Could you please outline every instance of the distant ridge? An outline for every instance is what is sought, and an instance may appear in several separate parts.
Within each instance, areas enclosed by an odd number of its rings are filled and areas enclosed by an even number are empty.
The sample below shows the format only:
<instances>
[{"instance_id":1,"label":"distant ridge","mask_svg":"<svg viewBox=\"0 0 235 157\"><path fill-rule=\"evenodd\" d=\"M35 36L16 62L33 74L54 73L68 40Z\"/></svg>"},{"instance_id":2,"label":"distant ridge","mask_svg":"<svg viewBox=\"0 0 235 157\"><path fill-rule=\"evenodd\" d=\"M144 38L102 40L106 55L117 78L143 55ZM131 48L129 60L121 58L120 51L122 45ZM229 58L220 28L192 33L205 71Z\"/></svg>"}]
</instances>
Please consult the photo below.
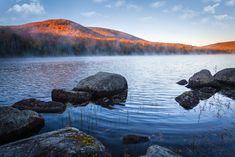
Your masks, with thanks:
<instances>
[{"instance_id":1,"label":"distant ridge","mask_svg":"<svg viewBox=\"0 0 235 157\"><path fill-rule=\"evenodd\" d=\"M212 44L210 45L204 46L202 47L208 49L213 50L218 50L230 52L233 53L231 52L235 52L235 41L227 41L229 42L224 42Z\"/></svg>"},{"instance_id":2,"label":"distant ridge","mask_svg":"<svg viewBox=\"0 0 235 157\"><path fill-rule=\"evenodd\" d=\"M201 47L197 47L189 45L169 43L151 42L142 39L120 31L105 28L93 27L85 27L72 21L64 19L54 19L14 26L0 26L0 57L34 56L53 56L86 55L129 55L136 54L140 55L161 54L178 54L207 53L235 53L235 41L219 43Z\"/></svg>"}]
</instances>

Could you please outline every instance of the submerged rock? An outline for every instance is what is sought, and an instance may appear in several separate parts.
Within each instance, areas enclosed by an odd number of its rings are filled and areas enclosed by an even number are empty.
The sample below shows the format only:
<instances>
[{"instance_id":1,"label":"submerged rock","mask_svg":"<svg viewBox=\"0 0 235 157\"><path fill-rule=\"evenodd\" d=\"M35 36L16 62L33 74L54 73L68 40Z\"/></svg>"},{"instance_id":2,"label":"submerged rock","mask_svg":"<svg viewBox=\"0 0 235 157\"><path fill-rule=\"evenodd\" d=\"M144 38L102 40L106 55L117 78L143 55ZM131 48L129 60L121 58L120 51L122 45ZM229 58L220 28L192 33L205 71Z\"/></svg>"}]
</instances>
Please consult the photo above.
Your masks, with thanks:
<instances>
[{"instance_id":1,"label":"submerged rock","mask_svg":"<svg viewBox=\"0 0 235 157\"><path fill-rule=\"evenodd\" d=\"M64 103L71 103L75 105L79 104L83 104L89 102L91 99L91 94L87 92L81 91L71 91L63 89L53 89L51 96L53 101L56 101Z\"/></svg>"},{"instance_id":2,"label":"submerged rock","mask_svg":"<svg viewBox=\"0 0 235 157\"><path fill-rule=\"evenodd\" d=\"M120 94L124 92L127 92L128 87L127 80L121 75L112 73L104 72L100 72L96 74L88 77L80 81L76 87L72 90L79 91L86 91L92 94L92 98L95 99L102 97L109 97L111 96Z\"/></svg>"},{"instance_id":3,"label":"submerged rock","mask_svg":"<svg viewBox=\"0 0 235 157\"><path fill-rule=\"evenodd\" d=\"M30 136L33 134L37 133L44 125L44 119L37 113L33 111L28 110L24 110L22 111L12 107L0 107L0 144L2 144ZM0 155L0 156L4 156L2 155Z\"/></svg>"},{"instance_id":4,"label":"submerged rock","mask_svg":"<svg viewBox=\"0 0 235 157\"><path fill-rule=\"evenodd\" d=\"M22 100L18 102L17 102L11 107L14 107L23 110L32 110L41 113L61 113L65 111L66 107L63 103L52 101L46 102L42 101L32 98L33 99L28 99Z\"/></svg>"},{"instance_id":5,"label":"submerged rock","mask_svg":"<svg viewBox=\"0 0 235 157\"><path fill-rule=\"evenodd\" d=\"M151 139L147 136L139 135L127 135L123 137L122 140L123 144L134 144L147 142Z\"/></svg>"},{"instance_id":6,"label":"submerged rock","mask_svg":"<svg viewBox=\"0 0 235 157\"><path fill-rule=\"evenodd\" d=\"M175 100L184 108L188 110L189 109L191 109L198 105L200 101L198 92L196 91L187 91L182 94L176 97Z\"/></svg>"},{"instance_id":7,"label":"submerged rock","mask_svg":"<svg viewBox=\"0 0 235 157\"><path fill-rule=\"evenodd\" d=\"M223 85L230 86L235 86L235 68L226 68L228 69L224 69L218 72L214 75L215 80L216 80Z\"/></svg>"},{"instance_id":8,"label":"submerged rock","mask_svg":"<svg viewBox=\"0 0 235 157\"><path fill-rule=\"evenodd\" d=\"M63 129L46 133L11 143L1 146L0 147L0 156L9 157L17 156L18 157L28 157L43 156L52 157L56 156L73 157L105 157L105 148L102 143L97 140L91 136L84 133L75 128L68 127Z\"/></svg>"},{"instance_id":9,"label":"submerged rock","mask_svg":"<svg viewBox=\"0 0 235 157\"><path fill-rule=\"evenodd\" d=\"M215 79L214 78L211 74L209 70L204 69L199 72L195 73L192 77L189 78L189 81L187 87L194 89L196 88L207 87L217 87L219 86Z\"/></svg>"},{"instance_id":10,"label":"submerged rock","mask_svg":"<svg viewBox=\"0 0 235 157\"><path fill-rule=\"evenodd\" d=\"M140 157L183 157L179 155L167 148L159 146L160 145L152 145L154 146L150 146L147 151L146 155Z\"/></svg>"},{"instance_id":11,"label":"submerged rock","mask_svg":"<svg viewBox=\"0 0 235 157\"><path fill-rule=\"evenodd\" d=\"M189 82L188 81L184 79L179 81L178 80L177 84L181 85L185 85Z\"/></svg>"}]
</instances>

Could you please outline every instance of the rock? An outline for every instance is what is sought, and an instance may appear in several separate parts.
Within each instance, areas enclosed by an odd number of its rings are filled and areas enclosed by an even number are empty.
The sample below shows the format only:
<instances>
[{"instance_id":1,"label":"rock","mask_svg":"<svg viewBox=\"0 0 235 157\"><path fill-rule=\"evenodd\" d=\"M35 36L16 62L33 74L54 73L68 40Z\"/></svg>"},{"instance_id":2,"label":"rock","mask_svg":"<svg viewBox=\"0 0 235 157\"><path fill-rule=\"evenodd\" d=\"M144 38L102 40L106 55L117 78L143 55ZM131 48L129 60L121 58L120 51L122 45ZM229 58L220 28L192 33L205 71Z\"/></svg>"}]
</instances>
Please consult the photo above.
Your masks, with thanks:
<instances>
[{"instance_id":1,"label":"rock","mask_svg":"<svg viewBox=\"0 0 235 157\"><path fill-rule=\"evenodd\" d=\"M143 157L183 157L179 155L167 148L159 146L160 145L154 145L149 147L145 156L140 156Z\"/></svg>"},{"instance_id":2,"label":"rock","mask_svg":"<svg viewBox=\"0 0 235 157\"><path fill-rule=\"evenodd\" d=\"M63 103L52 101L46 102L35 99L31 98L33 99L28 99L22 100L18 102L17 102L11 107L19 108L17 109L24 110L32 110L41 113L61 113L65 111L66 107Z\"/></svg>"},{"instance_id":3,"label":"rock","mask_svg":"<svg viewBox=\"0 0 235 157\"><path fill-rule=\"evenodd\" d=\"M38 156L53 157L57 157L61 156L66 157L103 157L105 153L105 148L102 143L90 136L82 132L75 128L66 127L66 128L55 131L50 132L35 136L25 139L4 145L0 147L0 156L9 157L17 156L18 157L33 157Z\"/></svg>"},{"instance_id":4,"label":"rock","mask_svg":"<svg viewBox=\"0 0 235 157\"><path fill-rule=\"evenodd\" d=\"M108 97L104 97L96 99L95 102L97 105L100 105L104 107L108 107L113 106L117 104L120 105L121 103L125 103L127 98L127 92L122 92L124 93L120 93L120 95L115 95Z\"/></svg>"},{"instance_id":5,"label":"rock","mask_svg":"<svg viewBox=\"0 0 235 157\"><path fill-rule=\"evenodd\" d=\"M0 144L2 144L16 140L27 137L38 132L44 125L44 119L37 113L33 111L28 110L24 110L22 111L12 107L0 107Z\"/></svg>"},{"instance_id":6,"label":"rock","mask_svg":"<svg viewBox=\"0 0 235 157\"><path fill-rule=\"evenodd\" d=\"M102 97L104 98L100 98L95 101L95 104L105 107L110 107L114 105L113 101L111 101L113 100L106 97Z\"/></svg>"},{"instance_id":7,"label":"rock","mask_svg":"<svg viewBox=\"0 0 235 157\"><path fill-rule=\"evenodd\" d=\"M134 144L147 142L151 139L147 136L139 135L127 135L123 137L122 140L123 144Z\"/></svg>"},{"instance_id":8,"label":"rock","mask_svg":"<svg viewBox=\"0 0 235 157\"><path fill-rule=\"evenodd\" d=\"M185 92L182 94L176 97L175 100L184 108L188 110L189 109L191 109L198 105L200 101L199 96L197 91L188 91L186 92Z\"/></svg>"},{"instance_id":9,"label":"rock","mask_svg":"<svg viewBox=\"0 0 235 157\"><path fill-rule=\"evenodd\" d=\"M217 82L216 82L214 78L211 74L209 70L205 70L205 69L199 72L195 73L192 77L190 77L187 87L191 88L192 89L204 87L217 87L219 86Z\"/></svg>"},{"instance_id":10,"label":"rock","mask_svg":"<svg viewBox=\"0 0 235 157\"><path fill-rule=\"evenodd\" d=\"M71 91L63 89L53 89L51 96L53 101L56 101L64 103L71 103L75 105L79 104L83 104L89 102L91 99L91 94L87 92L81 91Z\"/></svg>"},{"instance_id":11,"label":"rock","mask_svg":"<svg viewBox=\"0 0 235 157\"><path fill-rule=\"evenodd\" d=\"M210 98L212 96L218 92L218 89L211 87L204 87L202 88L201 88L195 91L196 92L198 92L199 99L202 100L206 100Z\"/></svg>"},{"instance_id":12,"label":"rock","mask_svg":"<svg viewBox=\"0 0 235 157\"><path fill-rule=\"evenodd\" d=\"M90 93L92 93L92 98L94 99L102 97L109 97L114 95L118 95L123 93L127 93L128 86L127 84L127 80L122 76L118 74L104 72L100 72L96 74L88 77L80 81L76 87L72 90L79 91L86 91Z\"/></svg>"},{"instance_id":13,"label":"rock","mask_svg":"<svg viewBox=\"0 0 235 157\"><path fill-rule=\"evenodd\" d=\"M177 84L182 85L186 85L188 83L187 80L184 79L179 81L178 80Z\"/></svg>"},{"instance_id":14,"label":"rock","mask_svg":"<svg viewBox=\"0 0 235 157\"><path fill-rule=\"evenodd\" d=\"M224 69L218 72L214 75L215 80L216 80L220 83L227 86L235 86L235 68L226 68L228 69Z\"/></svg>"},{"instance_id":15,"label":"rock","mask_svg":"<svg viewBox=\"0 0 235 157\"><path fill-rule=\"evenodd\" d=\"M235 88L231 88L227 87L228 88L224 88L220 91L220 95L221 94L234 100L235 100Z\"/></svg>"}]
</instances>

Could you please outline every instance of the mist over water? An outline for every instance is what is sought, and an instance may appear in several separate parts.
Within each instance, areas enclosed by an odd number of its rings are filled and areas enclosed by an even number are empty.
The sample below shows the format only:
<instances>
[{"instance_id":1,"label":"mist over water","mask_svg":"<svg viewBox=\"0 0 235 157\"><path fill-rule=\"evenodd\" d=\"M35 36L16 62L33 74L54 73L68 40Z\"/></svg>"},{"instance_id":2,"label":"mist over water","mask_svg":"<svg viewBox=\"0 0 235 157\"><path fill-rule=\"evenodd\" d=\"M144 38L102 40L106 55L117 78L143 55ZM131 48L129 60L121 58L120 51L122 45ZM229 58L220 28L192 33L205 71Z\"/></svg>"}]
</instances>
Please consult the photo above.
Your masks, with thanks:
<instances>
[{"instance_id":1,"label":"mist over water","mask_svg":"<svg viewBox=\"0 0 235 157\"><path fill-rule=\"evenodd\" d=\"M176 152L185 156L208 156L212 157L221 156L232 157L235 153L235 101L222 95L217 94L205 101L201 101L201 103L192 110L185 110L173 99L188 89L182 86L177 85L176 82L182 79L187 79L196 72L202 69L208 69L214 74L215 72L225 68L235 67L235 55L175 55L173 56L133 56L111 57L69 57L47 58L28 58L0 59L0 104L5 105L10 105L20 100L28 98L37 98L41 100L51 100L51 91L55 88L66 88L71 89L82 79L97 72L102 71L112 72L121 74L127 78L129 88L127 101L124 106L114 106L114 109L107 109L91 103L83 107L74 107L69 105L63 114L42 114L45 118L45 126L40 132L45 132L55 130L67 126L72 126L92 135L98 139L104 144L114 157L118 157L122 156L126 153L132 156L139 156L145 154L147 147L153 144L157 144L170 148ZM133 145L126 145L122 144L121 137L127 134L140 134L149 135L151 138L150 142Z\"/></svg>"}]
</instances>

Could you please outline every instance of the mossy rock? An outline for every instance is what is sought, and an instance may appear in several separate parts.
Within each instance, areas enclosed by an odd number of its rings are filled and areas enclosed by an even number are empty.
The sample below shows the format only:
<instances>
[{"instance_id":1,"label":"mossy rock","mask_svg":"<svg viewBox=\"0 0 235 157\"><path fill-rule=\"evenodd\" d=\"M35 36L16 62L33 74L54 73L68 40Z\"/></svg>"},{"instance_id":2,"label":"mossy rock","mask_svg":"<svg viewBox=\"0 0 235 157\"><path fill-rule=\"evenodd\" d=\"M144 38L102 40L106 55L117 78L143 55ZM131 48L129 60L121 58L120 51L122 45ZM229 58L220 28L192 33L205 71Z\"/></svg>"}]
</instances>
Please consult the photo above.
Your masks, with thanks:
<instances>
[{"instance_id":1,"label":"mossy rock","mask_svg":"<svg viewBox=\"0 0 235 157\"><path fill-rule=\"evenodd\" d=\"M29 156L27 157L42 156L55 156L78 157L101 157L105 156L105 148L102 143L97 140L93 137L82 132L75 128L68 127L63 129L58 130L31 137L27 139L22 140L12 143L6 145L0 146L0 156L10 157L15 156L22 157Z\"/></svg>"}]
</instances>

